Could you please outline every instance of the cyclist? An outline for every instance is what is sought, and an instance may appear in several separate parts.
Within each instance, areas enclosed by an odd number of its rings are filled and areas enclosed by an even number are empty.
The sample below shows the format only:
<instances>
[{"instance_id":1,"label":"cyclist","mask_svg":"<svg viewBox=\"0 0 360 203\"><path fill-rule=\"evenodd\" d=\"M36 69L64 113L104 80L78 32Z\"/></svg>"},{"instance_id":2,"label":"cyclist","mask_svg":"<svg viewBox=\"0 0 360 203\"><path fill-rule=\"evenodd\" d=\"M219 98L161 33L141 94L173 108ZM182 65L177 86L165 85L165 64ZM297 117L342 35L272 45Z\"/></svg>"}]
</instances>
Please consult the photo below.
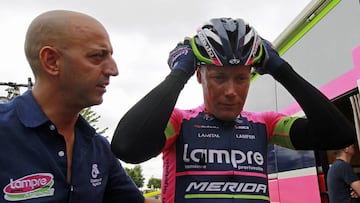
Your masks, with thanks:
<instances>
[{"instance_id":1,"label":"cyclist","mask_svg":"<svg viewBox=\"0 0 360 203\"><path fill-rule=\"evenodd\" d=\"M181 202L195 202L199 203L210 202L242 202L251 203L269 202L267 175L267 146L270 142L294 149L324 149L341 148L354 142L355 130L351 124L324 95L295 72L289 64L279 56L268 41L262 39L253 28L242 19L214 18L202 26L193 38L185 38L184 42L178 44L174 50L170 52L168 63L171 69L170 74L156 87L145 96L126 113L119 122L111 143L112 149L118 158L131 163L138 163L163 153L162 201L166 203ZM270 74L292 94L301 106L307 118L292 117L276 112L249 112L243 109L250 83L251 67L261 74ZM194 73L203 89L204 104L189 110L174 108L178 97L185 84Z\"/></svg>"}]
</instances>

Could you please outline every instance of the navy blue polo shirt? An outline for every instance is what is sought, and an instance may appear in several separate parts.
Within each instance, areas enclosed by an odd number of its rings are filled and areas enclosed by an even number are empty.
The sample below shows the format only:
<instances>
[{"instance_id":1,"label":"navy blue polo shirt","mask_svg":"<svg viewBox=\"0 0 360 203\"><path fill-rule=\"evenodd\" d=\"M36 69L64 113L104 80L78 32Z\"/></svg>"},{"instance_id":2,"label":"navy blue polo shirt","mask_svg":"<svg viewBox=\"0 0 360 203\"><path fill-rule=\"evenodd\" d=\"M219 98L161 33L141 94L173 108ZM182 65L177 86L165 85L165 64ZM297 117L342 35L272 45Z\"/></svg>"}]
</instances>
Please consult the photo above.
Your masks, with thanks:
<instances>
[{"instance_id":1,"label":"navy blue polo shirt","mask_svg":"<svg viewBox=\"0 0 360 203\"><path fill-rule=\"evenodd\" d=\"M80 116L75 127L75 140L73 154L71 183L67 183L66 179L67 169L67 158L65 142L62 135L58 133L55 125L46 116L34 99L30 90L8 103L0 105L0 188L3 193L0 197L0 202L16 201L27 202L66 202L81 203L119 202L144 203L144 197L122 167L119 161L115 158L110 149L109 143L104 137L97 134L94 129Z\"/></svg>"},{"instance_id":2,"label":"navy blue polo shirt","mask_svg":"<svg viewBox=\"0 0 360 203\"><path fill-rule=\"evenodd\" d=\"M355 172L353 170L352 165L340 159L336 159L333 163L328 172L327 177L327 182L329 198L330 202L340 203L341 202L360 202L359 198L351 198L351 189L350 191L351 186L350 185L354 182L359 180L359 178Z\"/></svg>"}]
</instances>

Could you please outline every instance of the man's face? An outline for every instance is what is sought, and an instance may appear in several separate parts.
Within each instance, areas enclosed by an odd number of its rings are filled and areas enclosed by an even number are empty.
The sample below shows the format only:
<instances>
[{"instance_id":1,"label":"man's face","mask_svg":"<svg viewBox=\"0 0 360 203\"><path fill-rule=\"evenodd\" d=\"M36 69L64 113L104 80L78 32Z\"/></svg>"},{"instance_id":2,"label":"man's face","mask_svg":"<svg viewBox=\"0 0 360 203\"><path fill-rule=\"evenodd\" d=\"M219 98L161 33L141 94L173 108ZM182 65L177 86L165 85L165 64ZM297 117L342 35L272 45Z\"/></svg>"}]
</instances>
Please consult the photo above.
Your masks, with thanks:
<instances>
[{"instance_id":1,"label":"man's face","mask_svg":"<svg viewBox=\"0 0 360 203\"><path fill-rule=\"evenodd\" d=\"M63 81L62 83L64 92L72 95L66 95L73 99L72 103L77 106L85 107L102 103L103 99L102 96L106 91L106 87L110 81L110 76L114 76L118 75L118 69L112 55L113 50L107 33L103 27L95 22L85 22L80 26L74 27L73 34L70 44L65 50L61 50L63 57L63 73L62 77Z\"/></svg>"},{"instance_id":2,"label":"man's face","mask_svg":"<svg viewBox=\"0 0 360 203\"><path fill-rule=\"evenodd\" d=\"M204 101L206 109L209 113L221 120L227 121L231 121L235 119L243 109L245 103L249 88L250 82L250 66L231 66L219 67L212 65L204 65L199 68L197 72L197 76L198 82L202 84Z\"/></svg>"}]
</instances>

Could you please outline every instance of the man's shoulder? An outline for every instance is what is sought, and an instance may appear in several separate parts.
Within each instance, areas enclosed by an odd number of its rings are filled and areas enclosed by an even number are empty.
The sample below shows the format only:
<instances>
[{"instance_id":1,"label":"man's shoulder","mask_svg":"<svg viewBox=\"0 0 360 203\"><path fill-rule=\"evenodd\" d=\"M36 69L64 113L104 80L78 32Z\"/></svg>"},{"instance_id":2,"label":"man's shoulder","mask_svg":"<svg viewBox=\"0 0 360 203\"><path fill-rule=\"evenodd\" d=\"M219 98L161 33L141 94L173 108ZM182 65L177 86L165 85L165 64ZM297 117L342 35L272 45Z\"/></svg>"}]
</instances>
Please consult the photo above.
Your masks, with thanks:
<instances>
[{"instance_id":1,"label":"man's shoulder","mask_svg":"<svg viewBox=\"0 0 360 203\"><path fill-rule=\"evenodd\" d=\"M18 117L17 113L17 106L18 106L16 101L14 100L10 101L9 102L0 104L0 120L1 124L4 123L8 123L12 121L14 119L12 118Z\"/></svg>"}]
</instances>

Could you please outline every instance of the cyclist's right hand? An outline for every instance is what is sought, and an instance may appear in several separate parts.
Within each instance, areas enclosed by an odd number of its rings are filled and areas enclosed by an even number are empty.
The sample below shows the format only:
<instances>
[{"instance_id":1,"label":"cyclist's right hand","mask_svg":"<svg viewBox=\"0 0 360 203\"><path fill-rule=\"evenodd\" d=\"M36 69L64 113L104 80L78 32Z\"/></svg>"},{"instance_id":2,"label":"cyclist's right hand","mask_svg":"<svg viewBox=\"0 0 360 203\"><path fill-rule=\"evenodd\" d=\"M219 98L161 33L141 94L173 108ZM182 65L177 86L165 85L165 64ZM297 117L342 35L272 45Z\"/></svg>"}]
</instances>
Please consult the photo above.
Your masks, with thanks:
<instances>
[{"instance_id":1,"label":"cyclist's right hand","mask_svg":"<svg viewBox=\"0 0 360 203\"><path fill-rule=\"evenodd\" d=\"M183 43L178 43L176 47L169 53L168 64L171 70L177 69L182 71L186 73L186 75L190 77L194 74L196 67L196 57L195 57L191 48L190 42L188 38L185 38L185 39Z\"/></svg>"}]
</instances>

